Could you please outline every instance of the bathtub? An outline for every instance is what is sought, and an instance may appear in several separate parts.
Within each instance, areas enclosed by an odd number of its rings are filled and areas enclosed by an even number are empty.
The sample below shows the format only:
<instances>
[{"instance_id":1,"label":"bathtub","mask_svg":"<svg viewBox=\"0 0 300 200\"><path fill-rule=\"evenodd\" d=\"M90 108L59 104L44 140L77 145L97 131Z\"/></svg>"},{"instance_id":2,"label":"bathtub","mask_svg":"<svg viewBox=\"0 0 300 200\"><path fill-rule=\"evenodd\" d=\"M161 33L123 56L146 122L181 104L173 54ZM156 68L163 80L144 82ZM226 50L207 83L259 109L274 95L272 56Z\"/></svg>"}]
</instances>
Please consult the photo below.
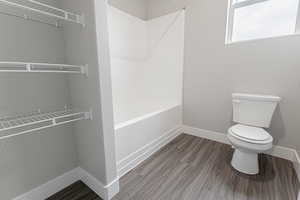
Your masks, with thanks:
<instances>
[{"instance_id":1,"label":"bathtub","mask_svg":"<svg viewBox=\"0 0 300 200\"><path fill-rule=\"evenodd\" d=\"M182 116L182 105L170 105L144 114L123 122L116 123L115 127L116 149L118 176L122 176L135 167L166 144L168 143L180 134L181 134Z\"/></svg>"}]
</instances>

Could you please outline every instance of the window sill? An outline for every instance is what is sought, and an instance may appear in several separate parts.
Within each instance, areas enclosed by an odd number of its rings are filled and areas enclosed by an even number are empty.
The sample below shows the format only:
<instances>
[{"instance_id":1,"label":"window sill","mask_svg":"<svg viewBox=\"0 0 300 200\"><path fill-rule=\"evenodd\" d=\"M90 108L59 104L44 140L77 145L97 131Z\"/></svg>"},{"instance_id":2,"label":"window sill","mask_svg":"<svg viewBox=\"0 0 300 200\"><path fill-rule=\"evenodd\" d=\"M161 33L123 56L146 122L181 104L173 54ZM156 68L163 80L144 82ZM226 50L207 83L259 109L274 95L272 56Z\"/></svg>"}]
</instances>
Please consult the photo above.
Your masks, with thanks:
<instances>
[{"instance_id":1,"label":"window sill","mask_svg":"<svg viewBox=\"0 0 300 200\"><path fill-rule=\"evenodd\" d=\"M226 45L232 45L242 43L254 42L259 41L274 39L278 39L286 37L289 37L300 36L300 32L295 32L297 33L283 35L277 36L267 37L263 38L251 39L247 40L233 41L227 41L226 39L225 44Z\"/></svg>"}]
</instances>

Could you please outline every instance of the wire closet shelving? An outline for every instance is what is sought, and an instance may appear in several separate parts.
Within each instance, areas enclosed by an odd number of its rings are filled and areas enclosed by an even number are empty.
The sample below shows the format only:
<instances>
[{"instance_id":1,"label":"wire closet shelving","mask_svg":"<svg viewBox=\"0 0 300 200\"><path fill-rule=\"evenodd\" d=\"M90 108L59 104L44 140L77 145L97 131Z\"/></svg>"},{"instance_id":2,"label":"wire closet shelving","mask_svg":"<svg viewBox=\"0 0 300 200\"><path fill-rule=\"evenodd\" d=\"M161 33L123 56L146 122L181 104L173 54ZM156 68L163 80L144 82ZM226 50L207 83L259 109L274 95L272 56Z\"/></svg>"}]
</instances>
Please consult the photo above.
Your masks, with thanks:
<instances>
[{"instance_id":1,"label":"wire closet shelving","mask_svg":"<svg viewBox=\"0 0 300 200\"><path fill-rule=\"evenodd\" d=\"M17 62L7 62L3 61L5 62L0 62L0 72L20 72L25 73L23 72L32 73L62 73L79 74L83 74L87 76L88 74L88 66L86 65L74 65L60 64L40 63Z\"/></svg>"},{"instance_id":2,"label":"wire closet shelving","mask_svg":"<svg viewBox=\"0 0 300 200\"><path fill-rule=\"evenodd\" d=\"M87 112L79 111L65 108L66 109L49 112L41 112L40 110L25 114L20 114L12 116L0 117L0 140L2 140L26 134L30 134L40 130L74 122L84 120L92 120L92 110ZM84 15L71 12L34 0L0 0L0 4L13 8L16 8L29 11L30 13L37 14L58 20L55 27L58 27L58 21L64 21L79 24L83 27L85 26L85 22ZM60 64L44 63L24 62L4 61L0 61L0 72L42 73L55 73L78 74L88 75L88 65L76 65ZM27 14L24 14L24 18L30 20L52 25L46 22L30 18ZM19 15L5 13L8 15L19 17Z\"/></svg>"},{"instance_id":3,"label":"wire closet shelving","mask_svg":"<svg viewBox=\"0 0 300 200\"><path fill-rule=\"evenodd\" d=\"M26 114L19 115L0 118L0 140L6 139L17 136L32 133L36 131L48 128L65 124L77 121L84 120L92 120L92 111L87 112L83 112L77 111L70 109L64 109L64 110L49 112L44 112L38 111Z\"/></svg>"},{"instance_id":4,"label":"wire closet shelving","mask_svg":"<svg viewBox=\"0 0 300 200\"><path fill-rule=\"evenodd\" d=\"M78 14L61 9L35 0L22 0L23 3L19 3L18 1L6 0L0 0L0 3L4 4L8 6L22 9L34 12L43 15L57 19L82 25L84 28L85 24L85 19L83 14Z\"/></svg>"}]
</instances>

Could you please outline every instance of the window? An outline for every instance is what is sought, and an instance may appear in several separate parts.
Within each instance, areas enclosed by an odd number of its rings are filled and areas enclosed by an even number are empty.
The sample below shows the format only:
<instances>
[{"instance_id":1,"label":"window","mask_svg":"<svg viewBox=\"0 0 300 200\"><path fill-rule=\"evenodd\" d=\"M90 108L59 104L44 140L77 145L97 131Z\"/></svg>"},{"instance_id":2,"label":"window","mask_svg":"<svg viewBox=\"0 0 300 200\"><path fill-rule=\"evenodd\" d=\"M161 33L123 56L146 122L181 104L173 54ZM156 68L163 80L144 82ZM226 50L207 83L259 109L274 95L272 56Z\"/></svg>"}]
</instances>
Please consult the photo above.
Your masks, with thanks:
<instances>
[{"instance_id":1,"label":"window","mask_svg":"<svg viewBox=\"0 0 300 200\"><path fill-rule=\"evenodd\" d=\"M233 42L265 38L287 35L294 34L296 33L297 29L300 31L299 24L297 25L298 18L300 23L300 16L298 12L299 4L299 0L229 0L230 2L228 14L227 33L226 40L228 43Z\"/></svg>"}]
</instances>

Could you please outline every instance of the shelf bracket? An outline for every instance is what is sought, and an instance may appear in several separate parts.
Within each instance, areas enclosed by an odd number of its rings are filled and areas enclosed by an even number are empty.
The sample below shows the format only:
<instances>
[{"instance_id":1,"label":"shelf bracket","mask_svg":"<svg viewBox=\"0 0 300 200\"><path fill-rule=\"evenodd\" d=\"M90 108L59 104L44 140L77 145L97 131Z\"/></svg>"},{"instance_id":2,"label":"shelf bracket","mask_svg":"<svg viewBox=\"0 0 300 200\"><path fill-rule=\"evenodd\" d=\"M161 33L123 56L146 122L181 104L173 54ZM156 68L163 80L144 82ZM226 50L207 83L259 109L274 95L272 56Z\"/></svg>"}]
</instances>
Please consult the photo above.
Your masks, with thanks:
<instances>
[{"instance_id":1,"label":"shelf bracket","mask_svg":"<svg viewBox=\"0 0 300 200\"><path fill-rule=\"evenodd\" d=\"M81 73L85 75L87 78L88 76L88 65L83 65L85 66L81 66Z\"/></svg>"},{"instance_id":2,"label":"shelf bracket","mask_svg":"<svg viewBox=\"0 0 300 200\"><path fill-rule=\"evenodd\" d=\"M85 113L85 119L89 120L93 120L93 112L91 108L90 111Z\"/></svg>"},{"instance_id":3,"label":"shelf bracket","mask_svg":"<svg viewBox=\"0 0 300 200\"><path fill-rule=\"evenodd\" d=\"M77 22L81 24L83 28L84 27L85 28L86 27L85 20L85 15L83 14L79 15L77 15Z\"/></svg>"}]
</instances>

